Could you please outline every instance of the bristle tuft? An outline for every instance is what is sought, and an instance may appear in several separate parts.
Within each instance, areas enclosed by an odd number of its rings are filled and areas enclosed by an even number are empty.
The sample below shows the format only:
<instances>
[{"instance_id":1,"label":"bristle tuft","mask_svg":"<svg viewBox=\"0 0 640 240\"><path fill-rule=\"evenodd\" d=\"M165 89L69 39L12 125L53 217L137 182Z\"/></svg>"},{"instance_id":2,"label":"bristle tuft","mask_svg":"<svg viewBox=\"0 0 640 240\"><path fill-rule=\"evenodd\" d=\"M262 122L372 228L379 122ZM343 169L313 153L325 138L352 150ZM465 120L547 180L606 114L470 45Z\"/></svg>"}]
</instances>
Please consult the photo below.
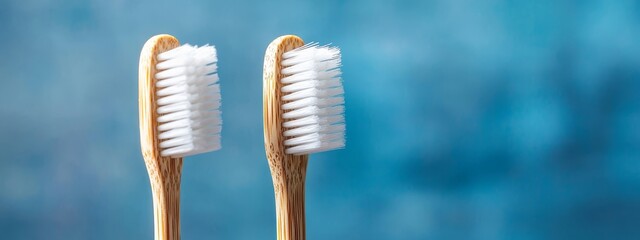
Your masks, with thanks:
<instances>
[{"instance_id":1,"label":"bristle tuft","mask_svg":"<svg viewBox=\"0 0 640 240\"><path fill-rule=\"evenodd\" d=\"M281 73L286 76L281 79L283 85L282 90L284 103L282 107L285 112L283 116L284 122L282 126L286 128L283 134L287 139L283 142L286 148L284 153L299 155L328 151L345 147L344 94L341 78L341 56L339 47L320 46L316 43L311 43L284 53L283 56Z\"/></svg>"},{"instance_id":2,"label":"bristle tuft","mask_svg":"<svg viewBox=\"0 0 640 240\"><path fill-rule=\"evenodd\" d=\"M221 114L219 109L221 101L217 70L217 55L215 47L206 45L201 47L185 45L160 54L156 57L159 62L156 66L159 72L155 75L156 79L158 114L158 134L162 156L182 157L216 150L220 148Z\"/></svg>"}]
</instances>

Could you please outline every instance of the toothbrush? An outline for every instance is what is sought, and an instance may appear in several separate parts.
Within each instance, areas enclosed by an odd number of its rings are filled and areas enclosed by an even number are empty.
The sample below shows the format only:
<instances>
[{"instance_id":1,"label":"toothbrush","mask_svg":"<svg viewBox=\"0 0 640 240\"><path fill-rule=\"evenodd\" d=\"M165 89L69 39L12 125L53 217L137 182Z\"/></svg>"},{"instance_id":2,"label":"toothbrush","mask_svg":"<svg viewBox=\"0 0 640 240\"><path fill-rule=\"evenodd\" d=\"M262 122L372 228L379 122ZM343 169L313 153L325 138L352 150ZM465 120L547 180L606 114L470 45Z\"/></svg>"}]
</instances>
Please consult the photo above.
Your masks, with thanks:
<instances>
[{"instance_id":1,"label":"toothbrush","mask_svg":"<svg viewBox=\"0 0 640 240\"><path fill-rule=\"evenodd\" d=\"M305 45L301 38L288 34L272 41L266 50L263 73L263 108L265 148L271 172L275 195L277 226L277 240L304 240L306 236L304 203L305 205L304 187L308 158L308 154L337 149L345 146L344 102L342 82L340 76L341 57L339 48L309 44Z\"/></svg>"},{"instance_id":2,"label":"toothbrush","mask_svg":"<svg viewBox=\"0 0 640 240\"><path fill-rule=\"evenodd\" d=\"M180 240L180 186L183 157L216 150L220 148L221 114L218 109L220 105L220 95L217 72L217 57L215 48L211 46L195 47L188 44L181 46L175 37L168 35L158 35L148 39L141 52L139 66L139 116L141 148L150 179L153 198L154 220L154 235L156 240Z\"/></svg>"}]
</instances>

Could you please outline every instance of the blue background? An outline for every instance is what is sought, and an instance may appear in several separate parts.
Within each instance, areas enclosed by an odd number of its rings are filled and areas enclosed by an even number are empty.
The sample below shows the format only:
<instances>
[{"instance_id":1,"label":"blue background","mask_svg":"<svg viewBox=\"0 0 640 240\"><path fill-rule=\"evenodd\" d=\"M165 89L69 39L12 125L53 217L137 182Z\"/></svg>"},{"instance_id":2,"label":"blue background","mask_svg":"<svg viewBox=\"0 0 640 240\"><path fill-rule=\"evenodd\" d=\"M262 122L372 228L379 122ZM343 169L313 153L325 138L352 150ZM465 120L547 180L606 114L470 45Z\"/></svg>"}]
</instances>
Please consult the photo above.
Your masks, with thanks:
<instances>
[{"instance_id":1,"label":"blue background","mask_svg":"<svg viewBox=\"0 0 640 240\"><path fill-rule=\"evenodd\" d=\"M139 51L146 40L157 33L170 33L185 43L217 45L223 98L223 149L185 159L182 187L182 239L275 239L274 202L270 174L264 152L262 130L262 65L264 49L278 35L297 34L307 41L333 44L342 48L347 124L347 149L312 155L307 178L307 234L313 239L640 239L640 1L499 1L298 1L82 1L76 0L44 1L0 1L0 231L3 239L152 239L151 190L139 147L137 81Z\"/></svg>"}]
</instances>

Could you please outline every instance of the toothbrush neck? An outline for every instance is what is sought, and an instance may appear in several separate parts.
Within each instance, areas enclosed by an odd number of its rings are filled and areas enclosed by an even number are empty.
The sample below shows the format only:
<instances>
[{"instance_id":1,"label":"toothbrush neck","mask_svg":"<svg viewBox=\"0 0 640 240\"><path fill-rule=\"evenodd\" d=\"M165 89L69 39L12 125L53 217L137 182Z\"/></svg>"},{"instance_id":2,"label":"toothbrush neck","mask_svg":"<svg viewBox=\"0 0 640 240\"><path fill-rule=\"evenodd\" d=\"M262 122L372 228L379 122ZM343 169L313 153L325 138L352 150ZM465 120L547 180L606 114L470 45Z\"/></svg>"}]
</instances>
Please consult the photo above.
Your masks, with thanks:
<instances>
[{"instance_id":1,"label":"toothbrush neck","mask_svg":"<svg viewBox=\"0 0 640 240\"><path fill-rule=\"evenodd\" d=\"M272 169L276 202L277 228L277 240L305 240L306 236L305 223L305 180L308 156L300 156L286 157L281 161L282 165L278 166L270 164Z\"/></svg>"},{"instance_id":2,"label":"toothbrush neck","mask_svg":"<svg viewBox=\"0 0 640 240\"><path fill-rule=\"evenodd\" d=\"M162 176L157 175L157 181L151 181L153 196L154 222L154 232L155 240L180 240L180 188L182 164L182 159L167 159L166 165L160 163L160 165L168 168L161 171ZM166 159L160 159L161 162Z\"/></svg>"}]
</instances>

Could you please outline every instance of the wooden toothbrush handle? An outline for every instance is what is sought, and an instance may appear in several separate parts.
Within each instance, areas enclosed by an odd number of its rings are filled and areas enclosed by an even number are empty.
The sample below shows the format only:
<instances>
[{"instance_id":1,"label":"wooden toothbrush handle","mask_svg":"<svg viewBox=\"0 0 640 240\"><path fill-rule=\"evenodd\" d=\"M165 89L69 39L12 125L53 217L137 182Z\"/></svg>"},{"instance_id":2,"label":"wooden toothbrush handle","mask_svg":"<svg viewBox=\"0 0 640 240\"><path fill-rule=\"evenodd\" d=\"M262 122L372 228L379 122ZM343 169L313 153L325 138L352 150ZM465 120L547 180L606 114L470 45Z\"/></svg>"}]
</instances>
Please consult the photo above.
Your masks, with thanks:
<instances>
[{"instance_id":1,"label":"wooden toothbrush handle","mask_svg":"<svg viewBox=\"0 0 640 240\"><path fill-rule=\"evenodd\" d=\"M278 38L271 42L265 53L263 76L263 108L265 148L271 172L275 194L277 223L277 240L304 240L306 232L305 227L305 189L304 189L308 156L303 154L299 156L286 154L283 142L285 141L282 115L284 111L281 107L283 103L281 90L282 86L280 81L283 77L281 70L282 53L304 45L303 40L297 36L285 35Z\"/></svg>"},{"instance_id":2,"label":"wooden toothbrush handle","mask_svg":"<svg viewBox=\"0 0 640 240\"><path fill-rule=\"evenodd\" d=\"M157 54L164 52L179 46L179 41L173 36L162 34L150 38L145 44L141 52L139 66L139 115L141 148L143 157L147 168L152 189L153 197L155 240L180 240L180 187L183 158L161 157L159 146L156 97L156 82L155 75L158 71L155 67L158 61Z\"/></svg>"}]
</instances>

